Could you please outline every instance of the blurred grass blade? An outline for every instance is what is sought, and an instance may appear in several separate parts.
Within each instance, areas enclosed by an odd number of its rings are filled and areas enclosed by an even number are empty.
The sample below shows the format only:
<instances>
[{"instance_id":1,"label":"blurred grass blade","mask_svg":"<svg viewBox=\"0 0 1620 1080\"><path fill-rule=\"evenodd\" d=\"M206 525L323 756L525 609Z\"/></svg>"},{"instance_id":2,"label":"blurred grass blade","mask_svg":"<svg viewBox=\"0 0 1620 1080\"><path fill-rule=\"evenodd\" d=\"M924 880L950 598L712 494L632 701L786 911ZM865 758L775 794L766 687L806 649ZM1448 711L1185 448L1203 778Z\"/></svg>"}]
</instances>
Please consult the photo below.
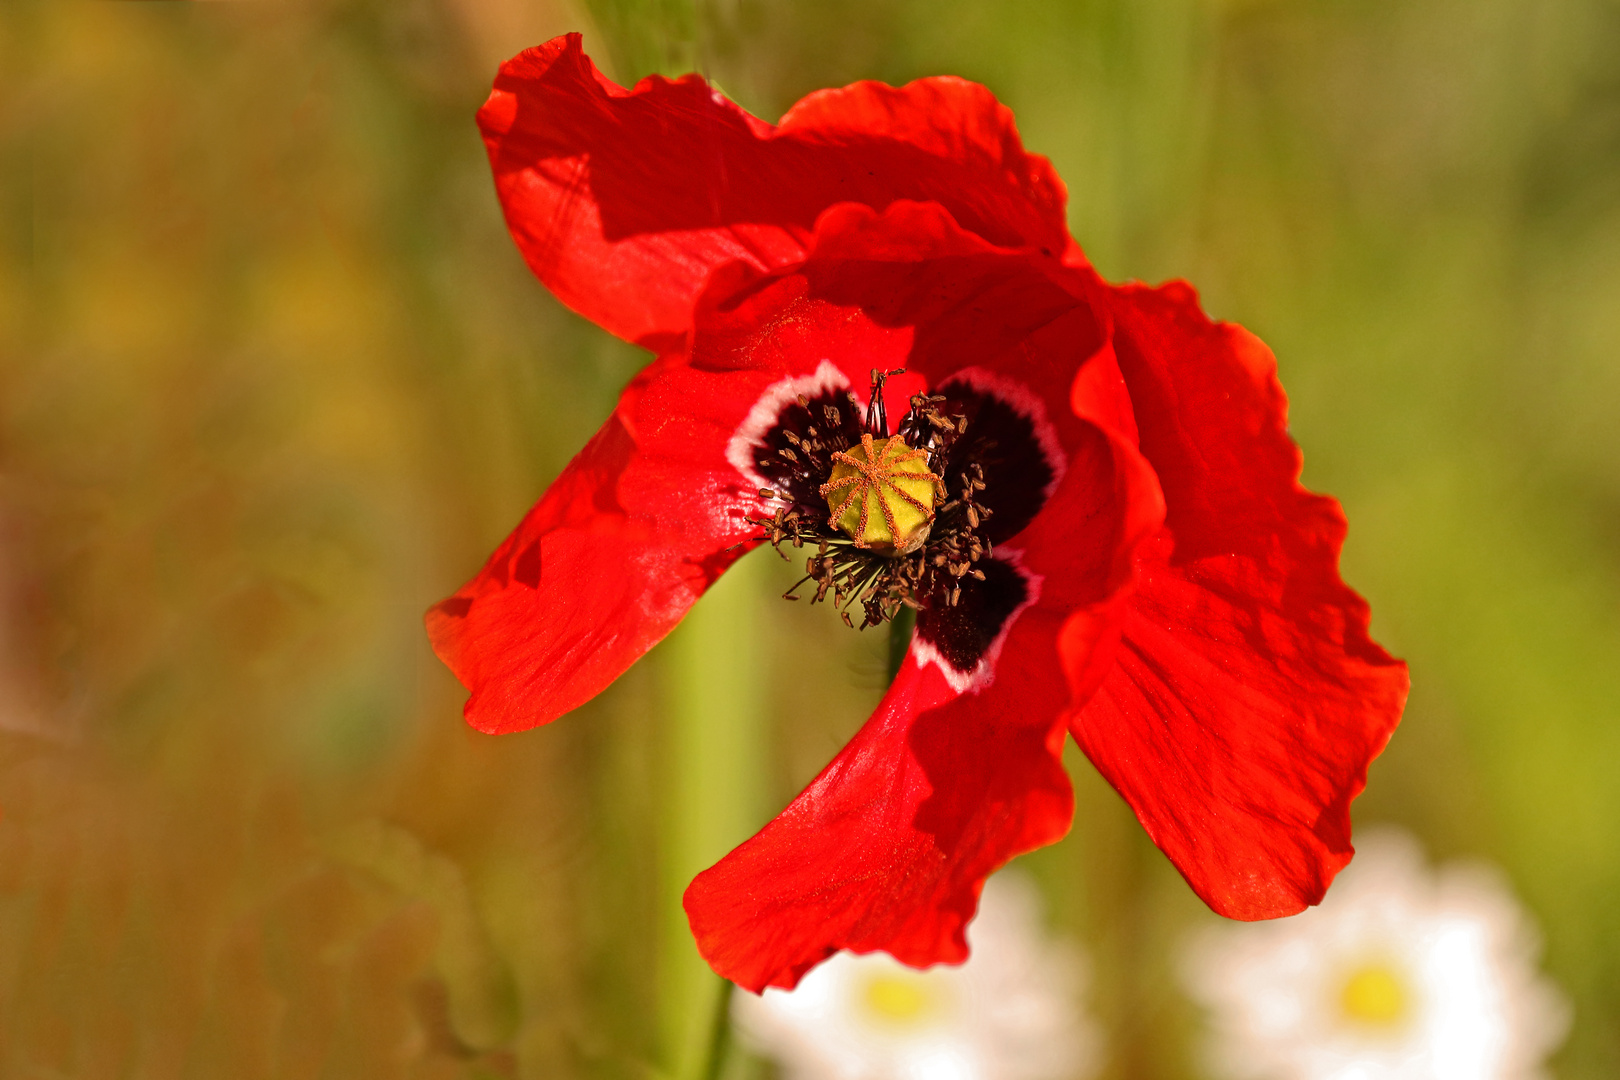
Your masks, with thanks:
<instances>
[{"instance_id":1,"label":"blurred grass blade","mask_svg":"<svg viewBox=\"0 0 1620 1080\"><path fill-rule=\"evenodd\" d=\"M698 51L699 17L695 5L688 0L586 0L584 5L606 38L616 78L628 86L651 72L674 77L700 68Z\"/></svg>"}]
</instances>

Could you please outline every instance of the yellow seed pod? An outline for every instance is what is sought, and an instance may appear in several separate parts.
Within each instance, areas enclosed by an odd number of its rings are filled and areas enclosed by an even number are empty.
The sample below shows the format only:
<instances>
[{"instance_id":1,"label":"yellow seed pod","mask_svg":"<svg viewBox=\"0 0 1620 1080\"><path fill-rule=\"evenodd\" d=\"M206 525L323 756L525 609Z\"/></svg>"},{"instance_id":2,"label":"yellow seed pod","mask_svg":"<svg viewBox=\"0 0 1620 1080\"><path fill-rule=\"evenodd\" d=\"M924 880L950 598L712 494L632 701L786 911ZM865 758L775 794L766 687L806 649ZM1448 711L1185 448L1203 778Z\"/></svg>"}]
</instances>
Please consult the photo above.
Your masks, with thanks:
<instances>
[{"instance_id":1,"label":"yellow seed pod","mask_svg":"<svg viewBox=\"0 0 1620 1080\"><path fill-rule=\"evenodd\" d=\"M829 522L850 536L858 546L887 554L908 554L926 541L933 520L936 497L940 494L940 479L928 470L926 451L911 448L899 437L879 439L863 434L861 445L831 455L834 463L828 482L819 488L830 509Z\"/></svg>"}]
</instances>

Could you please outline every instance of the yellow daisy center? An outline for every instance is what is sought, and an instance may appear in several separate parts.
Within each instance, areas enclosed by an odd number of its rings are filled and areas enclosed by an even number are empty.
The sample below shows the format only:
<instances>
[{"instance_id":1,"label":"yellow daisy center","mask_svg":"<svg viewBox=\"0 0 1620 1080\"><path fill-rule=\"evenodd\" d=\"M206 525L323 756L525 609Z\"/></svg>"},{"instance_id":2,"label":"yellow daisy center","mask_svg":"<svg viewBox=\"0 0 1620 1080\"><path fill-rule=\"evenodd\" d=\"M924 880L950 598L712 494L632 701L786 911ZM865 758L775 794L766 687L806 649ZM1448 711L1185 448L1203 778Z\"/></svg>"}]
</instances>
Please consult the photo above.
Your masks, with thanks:
<instances>
[{"instance_id":1,"label":"yellow daisy center","mask_svg":"<svg viewBox=\"0 0 1620 1080\"><path fill-rule=\"evenodd\" d=\"M1404 975L1386 963L1372 963L1352 970L1341 986L1339 1005L1344 1017L1354 1023L1370 1027L1387 1028L1398 1026L1410 1013L1410 992Z\"/></svg>"},{"instance_id":2,"label":"yellow daisy center","mask_svg":"<svg viewBox=\"0 0 1620 1080\"><path fill-rule=\"evenodd\" d=\"M942 1004L938 991L920 977L894 973L884 973L871 976L862 985L859 1000L864 1014L886 1026L895 1027L915 1027L927 1022L939 1012Z\"/></svg>"}]
</instances>

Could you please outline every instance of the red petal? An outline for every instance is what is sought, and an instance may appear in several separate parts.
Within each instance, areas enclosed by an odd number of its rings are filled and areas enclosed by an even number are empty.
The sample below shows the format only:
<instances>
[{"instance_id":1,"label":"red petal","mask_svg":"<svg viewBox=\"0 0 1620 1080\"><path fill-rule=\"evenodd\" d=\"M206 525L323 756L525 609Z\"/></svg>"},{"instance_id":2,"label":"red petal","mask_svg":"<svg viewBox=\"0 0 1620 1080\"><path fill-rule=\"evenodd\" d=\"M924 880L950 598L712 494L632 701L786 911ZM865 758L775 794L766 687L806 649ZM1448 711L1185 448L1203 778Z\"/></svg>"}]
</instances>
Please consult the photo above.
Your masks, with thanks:
<instances>
[{"instance_id":1,"label":"red petal","mask_svg":"<svg viewBox=\"0 0 1620 1080\"><path fill-rule=\"evenodd\" d=\"M690 328L694 302L714 268L736 260L759 269L783 267L801 258L818 216L834 203L853 202L881 208L898 199L938 200L966 227L1001 245L1067 250L1062 187L1046 160L1023 152L1009 113L982 87L954 78L927 79L899 89L868 83L810 96L774 128L729 103L695 74L672 81L654 75L627 92L597 73L574 34L527 51L505 64L479 117L509 227L535 274L570 307L622 337L658 348Z\"/></svg>"},{"instance_id":2,"label":"red petal","mask_svg":"<svg viewBox=\"0 0 1620 1080\"><path fill-rule=\"evenodd\" d=\"M854 202L881 209L896 200L933 201L945 207L960 226L997 246L1043 249L1052 256L1063 252L1069 242L1066 220L1066 190L1047 158L1024 150L1012 113L984 86L950 75L915 80L899 88L868 80L807 95L783 116L775 136L779 142L816 148L830 170L816 199L824 207L837 202Z\"/></svg>"},{"instance_id":3,"label":"red petal","mask_svg":"<svg viewBox=\"0 0 1620 1080\"><path fill-rule=\"evenodd\" d=\"M648 369L625 391L618 409L470 583L429 612L426 623L435 651L472 692L464 710L469 724L491 733L521 730L552 720L594 696L668 632L713 580L742 552L726 550L753 532L723 509L742 504L741 479L723 456L724 443L752 400L738 398L749 389L668 361ZM646 421L656 416L669 418L680 434Z\"/></svg>"},{"instance_id":4,"label":"red petal","mask_svg":"<svg viewBox=\"0 0 1620 1080\"><path fill-rule=\"evenodd\" d=\"M1139 582L1115 666L1090 702L1070 722L1079 745L1132 806L1148 833L1213 909L1232 918L1253 919L1288 915L1316 902L1351 855L1349 801L1363 789L1367 765L1386 743L1405 703L1407 671L1369 639L1367 606L1338 577L1337 560L1345 524L1338 504L1299 487L1300 454L1285 432L1285 402L1269 349L1238 326L1210 323L1187 285L1176 284L1157 290L1134 287L1112 290L1116 354L1135 407L1142 450L1159 475L1167 503L1166 532L1138 561Z\"/></svg>"},{"instance_id":5,"label":"red petal","mask_svg":"<svg viewBox=\"0 0 1620 1080\"><path fill-rule=\"evenodd\" d=\"M1156 487L1146 466L1097 427L1078 424L1063 483L1031 525L997 551L1033 574L1034 601L1014 619L994 658L990 678L959 694L915 641L896 681L868 723L806 791L762 831L693 881L684 902L700 950L717 972L751 990L793 986L808 969L839 948L865 952L882 949L911 966L960 961L968 955L962 929L973 914L984 878L1013 856L1059 839L1068 828L1073 798L1060 759L1069 693L1056 641L1089 628L1103 657L1116 639L1131 550L1163 520Z\"/></svg>"},{"instance_id":6,"label":"red petal","mask_svg":"<svg viewBox=\"0 0 1620 1080\"><path fill-rule=\"evenodd\" d=\"M912 966L961 961L968 953L962 930L974 912L983 879L1011 857L1061 838L1072 816L1072 793L1060 760L1063 738L1061 708L1066 697L1053 648L1052 618L1028 613L1014 625L995 683L980 694L956 697L933 662L920 668L912 654L873 717L818 778L766 828L693 881L684 902L699 949L717 972L756 993L769 985L791 988L810 967L840 948L864 953L882 948Z\"/></svg>"},{"instance_id":7,"label":"red petal","mask_svg":"<svg viewBox=\"0 0 1620 1080\"><path fill-rule=\"evenodd\" d=\"M801 277L759 283L743 298L729 296L723 312L711 303L689 358L670 355L648 368L625 391L612 417L469 584L430 611L427 625L436 651L470 691L466 718L481 730L504 733L545 723L591 698L667 633L701 594L759 535L742 517L764 505L727 455L728 443L769 386L786 377L812 374L830 358L864 399L870 369L898 367L911 344L910 328L879 328L855 311L807 299Z\"/></svg>"},{"instance_id":8,"label":"red petal","mask_svg":"<svg viewBox=\"0 0 1620 1080\"><path fill-rule=\"evenodd\" d=\"M880 213L858 206L837 207L823 216L811 259L794 274L809 280L809 295L836 304L858 306L880 325L915 328L906 365L936 386L973 368L1020 390L1037 401L1073 473L1081 462L1106 461L1104 469L1088 473L1099 487L1095 506L1069 510L1081 519L1071 524L1069 548L1055 542L1037 570L1044 575L1105 574L1109 593L1129 577L1132 551L1162 523L1166 508L1151 466L1137 452L1137 425L1128 388L1092 303L1096 280L1034 253L999 250L964 230L938 205L901 202ZM1091 518L1103 504L1110 507L1108 553L1089 560L1077 556L1073 538L1096 524ZM1042 517L1061 518L1056 502Z\"/></svg>"},{"instance_id":9,"label":"red petal","mask_svg":"<svg viewBox=\"0 0 1620 1080\"><path fill-rule=\"evenodd\" d=\"M1109 290L1092 276L1032 252L999 249L963 230L938 204L899 202L878 213L861 206L839 205L822 216L810 260L787 276L806 281L808 297L857 309L881 325L913 329L914 339L904 363L935 386L976 369L996 381L1016 385L1039 403L1065 458L1106 460L1106 475L1097 474L1115 515L1104 518L1114 530L1094 560L1080 559L1074 547L1055 544L1036 570L1043 575L1105 575L1108 592L1122 586L1130 575L1134 548L1162 523L1165 503L1151 466L1136 452L1137 428L1129 392L1091 301ZM1111 615L1094 624L1090 610L1076 615L1072 641L1089 640L1094 646L1087 657L1076 655L1073 688L1077 701L1089 696L1109 659L1118 617Z\"/></svg>"},{"instance_id":10,"label":"red petal","mask_svg":"<svg viewBox=\"0 0 1620 1080\"><path fill-rule=\"evenodd\" d=\"M1093 309L1091 278L1034 251L999 248L963 228L940 204L897 201L879 213L858 204L833 207L822 216L808 262L790 272L807 280L809 296L834 304L857 308L879 325L914 328L915 338L904 364L935 387L966 369L977 369L1020 384L1039 401L1065 451L1071 447L1071 435L1098 423L1134 446L1135 434L1129 398L1111 358L1103 358L1077 391L1076 372L1092 369L1087 361L1109 351L1104 322Z\"/></svg>"}]
</instances>

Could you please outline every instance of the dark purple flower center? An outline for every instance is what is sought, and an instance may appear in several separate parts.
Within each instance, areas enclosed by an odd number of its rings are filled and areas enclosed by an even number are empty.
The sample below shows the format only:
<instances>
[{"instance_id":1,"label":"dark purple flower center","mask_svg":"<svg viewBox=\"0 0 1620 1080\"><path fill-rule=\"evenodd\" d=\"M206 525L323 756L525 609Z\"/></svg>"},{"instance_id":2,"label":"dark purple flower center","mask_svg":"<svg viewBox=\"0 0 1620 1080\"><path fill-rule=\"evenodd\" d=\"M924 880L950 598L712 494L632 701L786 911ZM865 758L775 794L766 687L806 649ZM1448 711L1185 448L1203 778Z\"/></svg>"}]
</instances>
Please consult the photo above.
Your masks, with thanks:
<instances>
[{"instance_id":1,"label":"dark purple flower center","mask_svg":"<svg viewBox=\"0 0 1620 1080\"><path fill-rule=\"evenodd\" d=\"M810 602L831 601L848 626L857 627L849 612L858 605L863 615L858 629L885 623L909 607L917 612L917 634L954 672L967 677L988 654L1014 614L1033 598L1034 581L1018 566L1014 550L997 551L1031 522L1055 487L1061 465L1037 405L992 377L960 372L928 394L911 397L908 411L891 433L883 405L883 383L893 372L875 372L866 408L845 386L823 385L785 396L746 448L753 474L769 484L758 493L775 507L747 518L786 559L794 560L787 547L805 552L805 576L784 595L791 600L810 588ZM929 469L945 487L924 545L907 553L874 551L857 543L832 519L822 489L832 473L835 453L846 452L868 434L878 439L893 435L926 454Z\"/></svg>"}]
</instances>

